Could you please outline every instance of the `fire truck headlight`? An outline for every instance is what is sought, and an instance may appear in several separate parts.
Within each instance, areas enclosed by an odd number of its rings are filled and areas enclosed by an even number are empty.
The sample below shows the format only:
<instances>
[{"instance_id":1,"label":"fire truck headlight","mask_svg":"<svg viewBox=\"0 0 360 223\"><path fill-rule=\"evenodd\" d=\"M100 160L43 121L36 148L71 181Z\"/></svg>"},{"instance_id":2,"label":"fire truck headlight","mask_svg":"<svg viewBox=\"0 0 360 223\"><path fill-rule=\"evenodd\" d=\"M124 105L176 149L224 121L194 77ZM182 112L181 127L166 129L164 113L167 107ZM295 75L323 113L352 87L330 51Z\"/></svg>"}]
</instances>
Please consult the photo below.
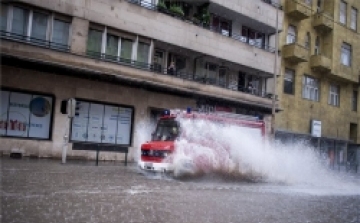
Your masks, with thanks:
<instances>
[{"instance_id":1,"label":"fire truck headlight","mask_svg":"<svg viewBox=\"0 0 360 223\"><path fill-rule=\"evenodd\" d=\"M163 155L165 157L169 156L168 155L168 152L164 152Z\"/></svg>"}]
</instances>

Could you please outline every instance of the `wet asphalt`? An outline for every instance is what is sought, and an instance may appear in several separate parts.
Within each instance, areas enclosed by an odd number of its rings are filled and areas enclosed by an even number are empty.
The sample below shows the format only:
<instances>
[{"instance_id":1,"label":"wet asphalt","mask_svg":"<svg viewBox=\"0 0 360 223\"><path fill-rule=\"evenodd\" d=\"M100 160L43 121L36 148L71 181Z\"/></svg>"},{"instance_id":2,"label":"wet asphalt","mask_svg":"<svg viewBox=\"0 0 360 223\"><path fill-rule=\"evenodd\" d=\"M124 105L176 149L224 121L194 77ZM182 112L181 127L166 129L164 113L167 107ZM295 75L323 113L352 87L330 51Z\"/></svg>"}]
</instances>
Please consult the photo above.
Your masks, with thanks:
<instances>
[{"instance_id":1,"label":"wet asphalt","mask_svg":"<svg viewBox=\"0 0 360 223\"><path fill-rule=\"evenodd\" d=\"M138 170L135 163L125 167L123 163L117 162L100 162L99 166L95 166L95 161L69 161L65 164L61 164L59 160L35 159L24 158L19 160L2 157L0 159L1 223L48 223L52 222L65 223L108 223L112 222L125 223L232 223L360 223L360 194L350 193L335 189L324 192L324 188L296 187L290 185L259 182L255 183L236 179L230 179L218 176L178 179L174 179L170 176L165 176L142 172Z\"/></svg>"}]
</instances>

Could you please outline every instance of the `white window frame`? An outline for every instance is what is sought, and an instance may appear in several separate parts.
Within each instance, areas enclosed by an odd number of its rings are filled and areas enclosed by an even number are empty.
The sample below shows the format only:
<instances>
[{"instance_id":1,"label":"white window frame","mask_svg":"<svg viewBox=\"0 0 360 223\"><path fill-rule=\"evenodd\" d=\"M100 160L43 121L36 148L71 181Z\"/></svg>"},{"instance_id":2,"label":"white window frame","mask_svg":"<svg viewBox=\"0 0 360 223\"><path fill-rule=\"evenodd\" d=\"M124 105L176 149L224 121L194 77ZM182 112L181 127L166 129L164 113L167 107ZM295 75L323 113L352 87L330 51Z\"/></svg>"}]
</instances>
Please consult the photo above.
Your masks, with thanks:
<instances>
[{"instance_id":1,"label":"white window frame","mask_svg":"<svg viewBox=\"0 0 360 223\"><path fill-rule=\"evenodd\" d=\"M346 2L341 0L340 2L339 15L339 22L342 24L346 25L347 21L347 4Z\"/></svg>"},{"instance_id":2,"label":"white window frame","mask_svg":"<svg viewBox=\"0 0 360 223\"><path fill-rule=\"evenodd\" d=\"M303 90L302 95L304 99L306 99L314 101L319 101L320 96L319 98L320 87L319 80L315 78L305 75L304 74L303 81Z\"/></svg>"},{"instance_id":3,"label":"white window frame","mask_svg":"<svg viewBox=\"0 0 360 223\"><path fill-rule=\"evenodd\" d=\"M358 14L358 10L356 8L352 7L351 8L351 13L350 28L353 30L357 30L357 24Z\"/></svg>"},{"instance_id":4,"label":"white window frame","mask_svg":"<svg viewBox=\"0 0 360 223\"><path fill-rule=\"evenodd\" d=\"M352 46L350 44L343 42L341 48L341 64L345 65L343 66L348 66L350 67L352 63Z\"/></svg>"},{"instance_id":5,"label":"white window frame","mask_svg":"<svg viewBox=\"0 0 360 223\"><path fill-rule=\"evenodd\" d=\"M330 84L329 89L329 93L328 104L331 105L336 106L338 107L340 103L340 86L335 84Z\"/></svg>"}]
</instances>

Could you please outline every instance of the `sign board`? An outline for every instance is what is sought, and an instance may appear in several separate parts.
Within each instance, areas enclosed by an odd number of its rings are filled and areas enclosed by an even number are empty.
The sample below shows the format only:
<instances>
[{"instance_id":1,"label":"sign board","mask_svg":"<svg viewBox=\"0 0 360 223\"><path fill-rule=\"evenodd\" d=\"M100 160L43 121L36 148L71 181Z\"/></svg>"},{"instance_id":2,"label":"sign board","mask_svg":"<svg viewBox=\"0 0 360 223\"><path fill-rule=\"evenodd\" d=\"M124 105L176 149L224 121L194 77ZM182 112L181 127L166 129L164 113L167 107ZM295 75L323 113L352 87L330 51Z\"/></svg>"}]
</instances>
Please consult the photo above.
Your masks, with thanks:
<instances>
[{"instance_id":1,"label":"sign board","mask_svg":"<svg viewBox=\"0 0 360 223\"><path fill-rule=\"evenodd\" d=\"M311 135L314 137L321 137L321 121L315 120L311 120Z\"/></svg>"},{"instance_id":2,"label":"sign board","mask_svg":"<svg viewBox=\"0 0 360 223\"><path fill-rule=\"evenodd\" d=\"M0 136L7 136L29 138L46 139L50 139L50 129L52 117L53 98L50 96L35 94L3 90L0 90Z\"/></svg>"},{"instance_id":3,"label":"sign board","mask_svg":"<svg viewBox=\"0 0 360 223\"><path fill-rule=\"evenodd\" d=\"M110 105L103 104L92 102L77 100L76 113L72 120L71 131L71 141L106 144L113 144L126 146L131 144L131 134L133 122L133 108L124 106Z\"/></svg>"}]
</instances>

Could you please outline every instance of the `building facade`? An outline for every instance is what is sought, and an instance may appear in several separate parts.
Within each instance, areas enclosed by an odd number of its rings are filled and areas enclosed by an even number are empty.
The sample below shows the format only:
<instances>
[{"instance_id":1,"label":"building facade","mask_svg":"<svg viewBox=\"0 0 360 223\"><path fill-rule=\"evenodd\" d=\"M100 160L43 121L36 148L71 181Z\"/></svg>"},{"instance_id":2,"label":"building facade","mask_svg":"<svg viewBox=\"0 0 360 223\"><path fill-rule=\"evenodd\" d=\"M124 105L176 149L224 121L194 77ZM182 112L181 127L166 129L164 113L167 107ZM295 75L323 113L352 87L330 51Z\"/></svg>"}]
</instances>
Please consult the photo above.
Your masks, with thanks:
<instances>
[{"instance_id":1,"label":"building facade","mask_svg":"<svg viewBox=\"0 0 360 223\"><path fill-rule=\"evenodd\" d=\"M282 68L277 84L277 91L279 95L281 112L277 114L276 121L277 137L285 140L306 139L328 156L333 164L343 164L350 159L354 159L356 155L352 149L353 144L359 143L359 113L358 103L360 56L359 16L360 2L355 0L288 0L282 2L284 13L283 32L280 39L280 47L282 58Z\"/></svg>"},{"instance_id":2,"label":"building facade","mask_svg":"<svg viewBox=\"0 0 360 223\"><path fill-rule=\"evenodd\" d=\"M70 146L68 156L95 158L94 152L74 150L74 144L81 143L130 148L130 159L135 159L139 144L143 142L142 129L149 126L163 109L195 107L209 111L218 110L265 118L271 114L275 52L273 41L277 26L282 27L283 12L279 11L279 19L276 25L276 7L261 0L224 1L216 0L193 1L97 0L59 0L55 1L39 0L18 0L14 1L1 1L1 130L2 142L0 147L4 154L19 149L26 155L40 157L60 157L64 143L64 135L69 131ZM69 123L67 116L61 113L61 102L70 98L77 98L77 115ZM123 153L101 153L101 159L124 159Z\"/></svg>"}]
</instances>

